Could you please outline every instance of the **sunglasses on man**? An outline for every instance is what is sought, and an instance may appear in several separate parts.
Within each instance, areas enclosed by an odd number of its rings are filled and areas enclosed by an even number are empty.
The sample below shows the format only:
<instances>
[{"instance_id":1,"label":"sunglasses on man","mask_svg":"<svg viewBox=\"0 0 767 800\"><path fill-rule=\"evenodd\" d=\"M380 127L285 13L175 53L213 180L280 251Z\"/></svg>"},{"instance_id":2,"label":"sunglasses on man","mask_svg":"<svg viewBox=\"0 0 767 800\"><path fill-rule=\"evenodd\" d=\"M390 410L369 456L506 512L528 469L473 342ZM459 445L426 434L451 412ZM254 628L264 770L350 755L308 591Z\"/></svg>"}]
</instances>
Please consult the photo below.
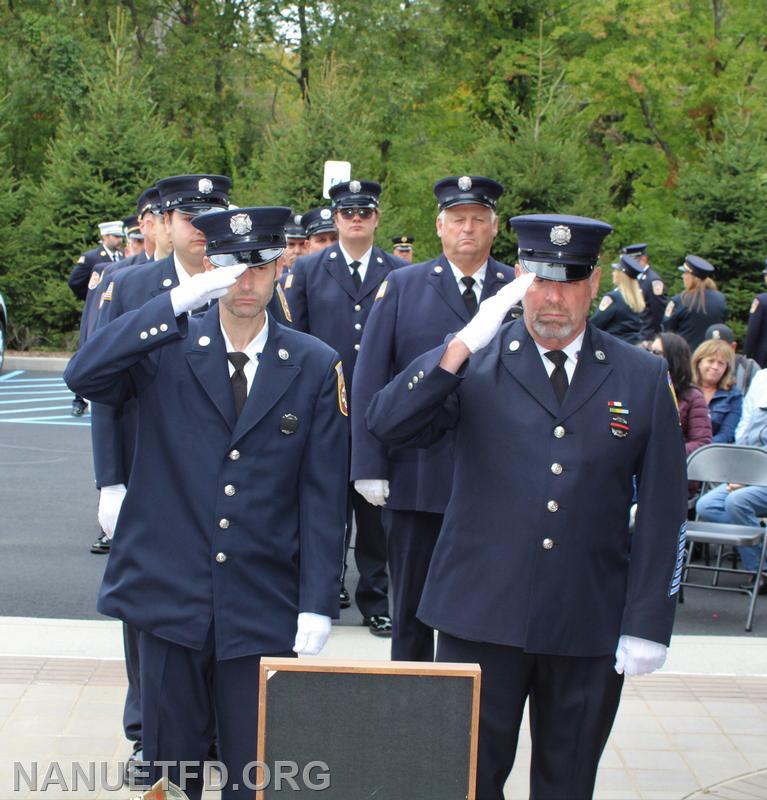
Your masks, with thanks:
<instances>
[{"instance_id":1,"label":"sunglasses on man","mask_svg":"<svg viewBox=\"0 0 767 800\"><path fill-rule=\"evenodd\" d=\"M344 219L349 220L353 219L356 216L363 220L368 219L374 214L375 209L371 208L360 208L353 207L349 208L342 208L338 209L339 213Z\"/></svg>"}]
</instances>

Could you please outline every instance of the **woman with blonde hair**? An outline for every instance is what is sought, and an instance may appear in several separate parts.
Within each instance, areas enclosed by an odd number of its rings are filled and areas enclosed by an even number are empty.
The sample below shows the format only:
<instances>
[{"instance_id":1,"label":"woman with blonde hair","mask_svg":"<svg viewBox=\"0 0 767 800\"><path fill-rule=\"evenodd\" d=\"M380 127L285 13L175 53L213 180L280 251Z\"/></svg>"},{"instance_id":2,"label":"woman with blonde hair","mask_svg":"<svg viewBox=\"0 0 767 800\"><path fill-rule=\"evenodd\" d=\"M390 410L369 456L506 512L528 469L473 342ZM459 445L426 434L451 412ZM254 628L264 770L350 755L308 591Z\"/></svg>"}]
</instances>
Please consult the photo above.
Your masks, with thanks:
<instances>
[{"instance_id":1,"label":"woman with blonde hair","mask_svg":"<svg viewBox=\"0 0 767 800\"><path fill-rule=\"evenodd\" d=\"M598 328L632 344L638 344L641 340L641 330L642 324L641 315L645 308L645 301L637 279L642 268L633 256L624 254L620 257L620 262L612 264L613 272L612 277L615 288L603 296L596 311L589 321Z\"/></svg>"},{"instance_id":2,"label":"woman with blonde hair","mask_svg":"<svg viewBox=\"0 0 767 800\"><path fill-rule=\"evenodd\" d=\"M714 268L707 260L695 255L687 255L684 264L677 269L682 272L684 291L674 296L667 305L662 324L662 330L670 332L675 332L687 341L693 352L705 338L705 332L710 325L724 323L727 318L727 308L725 296L718 291L713 278Z\"/></svg>"},{"instance_id":3,"label":"woman with blonde hair","mask_svg":"<svg viewBox=\"0 0 767 800\"><path fill-rule=\"evenodd\" d=\"M692 356L692 371L693 381L701 390L707 403L712 426L713 443L730 443L734 441L736 428L742 414L743 394L735 385L735 354L728 342L721 339L709 339L700 344Z\"/></svg>"}]
</instances>

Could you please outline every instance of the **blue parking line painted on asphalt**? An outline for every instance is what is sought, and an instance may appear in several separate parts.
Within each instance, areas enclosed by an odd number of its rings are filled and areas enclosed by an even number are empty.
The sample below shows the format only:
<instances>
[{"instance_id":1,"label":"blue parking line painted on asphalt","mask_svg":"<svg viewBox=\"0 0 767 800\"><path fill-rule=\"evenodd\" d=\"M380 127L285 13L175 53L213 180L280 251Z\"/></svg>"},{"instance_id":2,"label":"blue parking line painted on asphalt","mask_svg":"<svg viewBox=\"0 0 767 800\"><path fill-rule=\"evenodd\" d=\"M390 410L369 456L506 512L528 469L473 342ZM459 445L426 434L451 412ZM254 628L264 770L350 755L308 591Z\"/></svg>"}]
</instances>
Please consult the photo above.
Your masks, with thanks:
<instances>
[{"instance_id":1,"label":"blue parking line painted on asphalt","mask_svg":"<svg viewBox=\"0 0 767 800\"><path fill-rule=\"evenodd\" d=\"M55 401L67 399L71 401L72 395L70 394L58 394L57 396L44 398L38 397L30 399L0 400L0 405L18 405L48 401Z\"/></svg>"},{"instance_id":2,"label":"blue parking line painted on asphalt","mask_svg":"<svg viewBox=\"0 0 767 800\"><path fill-rule=\"evenodd\" d=\"M72 408L68 405L63 406L45 406L37 408L30 408L6 409L0 410L0 415L19 414L26 414L40 412L66 410Z\"/></svg>"},{"instance_id":3,"label":"blue parking line painted on asphalt","mask_svg":"<svg viewBox=\"0 0 767 800\"><path fill-rule=\"evenodd\" d=\"M0 376L0 382L8 381L19 375L23 374L25 372L22 370L17 370L5 374Z\"/></svg>"},{"instance_id":4,"label":"blue parking line painted on asphalt","mask_svg":"<svg viewBox=\"0 0 767 800\"><path fill-rule=\"evenodd\" d=\"M7 397L14 396L23 397L27 396L40 397L46 397L54 395L58 395L67 394L71 396L72 393L65 387L60 387L55 389L52 388L41 391L25 390L19 390L9 391L4 389L0 389L0 397ZM15 401L7 401L11 403Z\"/></svg>"}]
</instances>

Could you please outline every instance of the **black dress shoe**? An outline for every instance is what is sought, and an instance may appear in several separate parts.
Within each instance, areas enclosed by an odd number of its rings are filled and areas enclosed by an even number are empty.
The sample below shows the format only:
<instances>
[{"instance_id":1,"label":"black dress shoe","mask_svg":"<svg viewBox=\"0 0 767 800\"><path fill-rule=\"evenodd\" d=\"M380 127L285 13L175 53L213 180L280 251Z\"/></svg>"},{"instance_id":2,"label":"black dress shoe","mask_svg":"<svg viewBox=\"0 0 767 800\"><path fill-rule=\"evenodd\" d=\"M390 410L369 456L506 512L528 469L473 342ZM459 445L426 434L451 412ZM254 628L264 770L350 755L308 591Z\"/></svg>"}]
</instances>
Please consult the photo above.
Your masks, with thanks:
<instances>
[{"instance_id":1,"label":"black dress shoe","mask_svg":"<svg viewBox=\"0 0 767 800\"><path fill-rule=\"evenodd\" d=\"M339 597L341 609L349 608L351 606L351 602L350 595L347 589L343 586L342 586Z\"/></svg>"},{"instance_id":2,"label":"black dress shoe","mask_svg":"<svg viewBox=\"0 0 767 800\"><path fill-rule=\"evenodd\" d=\"M93 543L90 548L90 552L96 554L105 554L110 552L111 545L111 541L107 538L106 534L102 532L99 536Z\"/></svg>"},{"instance_id":3,"label":"black dress shoe","mask_svg":"<svg viewBox=\"0 0 767 800\"><path fill-rule=\"evenodd\" d=\"M83 416L87 408L87 403L80 401L73 401L71 415L77 417Z\"/></svg>"},{"instance_id":4,"label":"black dress shoe","mask_svg":"<svg viewBox=\"0 0 767 800\"><path fill-rule=\"evenodd\" d=\"M759 580L758 594L761 595L767 594L767 580L764 576ZM752 580L748 582L740 585L739 588L745 590L751 591L753 589L754 581Z\"/></svg>"},{"instance_id":5,"label":"black dress shoe","mask_svg":"<svg viewBox=\"0 0 767 800\"><path fill-rule=\"evenodd\" d=\"M139 749L133 752L125 763L123 774L123 784L133 790L146 790L151 788L151 783L148 776L148 769L149 765L143 761L143 751Z\"/></svg>"},{"instance_id":6,"label":"black dress shoe","mask_svg":"<svg viewBox=\"0 0 767 800\"><path fill-rule=\"evenodd\" d=\"M392 625L391 618L387 615L371 615L373 616L363 618L363 625L367 625L371 633L376 636L383 637L391 637L392 633Z\"/></svg>"}]
</instances>

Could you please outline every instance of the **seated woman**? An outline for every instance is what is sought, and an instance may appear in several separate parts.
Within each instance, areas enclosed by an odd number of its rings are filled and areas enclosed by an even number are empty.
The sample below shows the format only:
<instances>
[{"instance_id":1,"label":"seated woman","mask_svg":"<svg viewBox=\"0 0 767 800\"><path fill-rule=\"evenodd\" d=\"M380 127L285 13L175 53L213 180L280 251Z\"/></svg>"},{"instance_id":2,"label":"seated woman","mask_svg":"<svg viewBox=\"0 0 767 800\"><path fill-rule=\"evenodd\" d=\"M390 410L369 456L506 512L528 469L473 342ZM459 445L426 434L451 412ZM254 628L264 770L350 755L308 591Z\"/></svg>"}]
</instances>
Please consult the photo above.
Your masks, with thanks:
<instances>
[{"instance_id":1,"label":"seated woman","mask_svg":"<svg viewBox=\"0 0 767 800\"><path fill-rule=\"evenodd\" d=\"M711 339L703 342L696 349L692 358L692 380L701 390L707 403L712 427L713 443L732 443L735 439L735 431L741 417L743 402L742 392L735 386L735 355L730 345L722 339Z\"/></svg>"},{"instance_id":2,"label":"seated woman","mask_svg":"<svg viewBox=\"0 0 767 800\"><path fill-rule=\"evenodd\" d=\"M600 329L632 344L638 344L641 340L640 332L642 324L641 315L645 308L645 301L637 279L641 271L641 267L631 255L624 254L618 263L612 263L612 278L615 288L603 296L596 310L589 321Z\"/></svg>"}]
</instances>

